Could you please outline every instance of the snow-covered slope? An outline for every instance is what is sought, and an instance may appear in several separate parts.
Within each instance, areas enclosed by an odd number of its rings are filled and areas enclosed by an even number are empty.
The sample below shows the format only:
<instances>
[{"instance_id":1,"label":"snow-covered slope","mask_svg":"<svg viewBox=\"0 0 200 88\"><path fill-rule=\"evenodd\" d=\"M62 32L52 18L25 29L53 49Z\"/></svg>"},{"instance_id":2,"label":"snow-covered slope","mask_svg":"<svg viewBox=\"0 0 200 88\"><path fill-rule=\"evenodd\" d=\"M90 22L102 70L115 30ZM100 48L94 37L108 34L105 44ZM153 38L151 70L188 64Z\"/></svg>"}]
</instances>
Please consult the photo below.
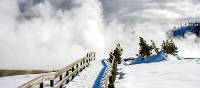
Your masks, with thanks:
<instances>
[{"instance_id":1,"label":"snow-covered slope","mask_svg":"<svg viewBox=\"0 0 200 88\"><path fill-rule=\"evenodd\" d=\"M153 63L148 63L129 65L124 65L118 66L119 68L119 75L117 76L116 87L119 88L199 88L200 86L200 68L199 70L200 64L200 60L188 60L182 61L184 60L173 61L173 58L169 57L168 56L168 61L165 61Z\"/></svg>"}]
</instances>

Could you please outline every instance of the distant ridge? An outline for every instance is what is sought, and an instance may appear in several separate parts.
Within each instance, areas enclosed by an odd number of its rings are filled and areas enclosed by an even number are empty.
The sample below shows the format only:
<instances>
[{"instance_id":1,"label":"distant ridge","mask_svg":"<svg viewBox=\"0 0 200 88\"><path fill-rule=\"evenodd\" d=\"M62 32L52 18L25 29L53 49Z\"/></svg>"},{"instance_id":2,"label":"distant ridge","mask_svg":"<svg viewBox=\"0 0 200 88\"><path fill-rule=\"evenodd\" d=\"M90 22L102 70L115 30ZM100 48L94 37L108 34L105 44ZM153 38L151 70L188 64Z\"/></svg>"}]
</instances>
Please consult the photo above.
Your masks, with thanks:
<instances>
[{"instance_id":1,"label":"distant ridge","mask_svg":"<svg viewBox=\"0 0 200 88\"><path fill-rule=\"evenodd\" d=\"M0 77L10 76L19 75L23 75L32 74L36 74L47 73L51 71L39 70L0 70Z\"/></svg>"},{"instance_id":2,"label":"distant ridge","mask_svg":"<svg viewBox=\"0 0 200 88\"><path fill-rule=\"evenodd\" d=\"M173 27L173 29L171 29L171 30L167 32L168 37L171 38L181 38L179 37L185 38L187 33L191 33L197 35L195 36L200 37L200 22L193 22L195 23L190 23L186 24L183 26L177 27Z\"/></svg>"}]
</instances>

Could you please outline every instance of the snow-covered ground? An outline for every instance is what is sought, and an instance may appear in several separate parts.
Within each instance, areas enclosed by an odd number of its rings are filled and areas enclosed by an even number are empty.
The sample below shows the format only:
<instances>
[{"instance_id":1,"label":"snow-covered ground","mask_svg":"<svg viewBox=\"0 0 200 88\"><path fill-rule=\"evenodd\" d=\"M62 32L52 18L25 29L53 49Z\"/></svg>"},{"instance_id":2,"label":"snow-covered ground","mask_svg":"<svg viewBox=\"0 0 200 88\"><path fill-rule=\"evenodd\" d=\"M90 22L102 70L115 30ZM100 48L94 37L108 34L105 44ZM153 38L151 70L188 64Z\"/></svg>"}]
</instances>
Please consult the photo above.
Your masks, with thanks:
<instances>
[{"instance_id":1,"label":"snow-covered ground","mask_svg":"<svg viewBox=\"0 0 200 88\"><path fill-rule=\"evenodd\" d=\"M115 83L116 88L199 88L200 86L200 59L186 60L178 60L172 56L168 56L166 59L159 62L143 63L128 65L129 64L124 65L124 64L118 66L118 72L117 79ZM101 80L103 79L107 64L106 65L105 60L96 60L91 62L90 66L88 67L77 75L73 80L69 82L69 84L62 86L65 88L100 88L101 84ZM18 76L1 77L0 80L0 88L15 88L30 80L35 78L39 76L40 75L20 75Z\"/></svg>"},{"instance_id":2,"label":"snow-covered ground","mask_svg":"<svg viewBox=\"0 0 200 88\"><path fill-rule=\"evenodd\" d=\"M122 65L118 66L119 71L118 69L119 74L117 77L116 84L114 85L118 88L200 88L200 60L196 59L197 60L171 60L158 62L150 63L146 63L131 65ZM169 57L167 58L172 58L170 57Z\"/></svg>"},{"instance_id":3,"label":"snow-covered ground","mask_svg":"<svg viewBox=\"0 0 200 88\"><path fill-rule=\"evenodd\" d=\"M21 85L39 76L41 74L32 74L28 75L22 75L12 76L4 77L0 77L0 88L16 88Z\"/></svg>"}]
</instances>

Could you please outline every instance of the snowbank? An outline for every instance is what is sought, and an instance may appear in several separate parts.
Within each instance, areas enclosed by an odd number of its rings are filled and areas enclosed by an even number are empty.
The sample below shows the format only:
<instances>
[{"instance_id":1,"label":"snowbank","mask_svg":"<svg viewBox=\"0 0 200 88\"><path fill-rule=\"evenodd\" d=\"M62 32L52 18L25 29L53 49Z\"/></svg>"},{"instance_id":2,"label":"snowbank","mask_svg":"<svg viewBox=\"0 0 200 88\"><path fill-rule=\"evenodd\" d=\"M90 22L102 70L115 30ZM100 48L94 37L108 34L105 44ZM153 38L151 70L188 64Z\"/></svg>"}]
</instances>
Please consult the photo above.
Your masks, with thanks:
<instances>
[{"instance_id":1,"label":"snowbank","mask_svg":"<svg viewBox=\"0 0 200 88\"><path fill-rule=\"evenodd\" d=\"M172 61L183 60L182 58L177 55L175 56L167 54L162 51L158 53L158 54L147 57L143 58L145 57L139 57L134 59L131 63L132 64L149 63L154 62L164 61L164 60L168 61Z\"/></svg>"}]
</instances>

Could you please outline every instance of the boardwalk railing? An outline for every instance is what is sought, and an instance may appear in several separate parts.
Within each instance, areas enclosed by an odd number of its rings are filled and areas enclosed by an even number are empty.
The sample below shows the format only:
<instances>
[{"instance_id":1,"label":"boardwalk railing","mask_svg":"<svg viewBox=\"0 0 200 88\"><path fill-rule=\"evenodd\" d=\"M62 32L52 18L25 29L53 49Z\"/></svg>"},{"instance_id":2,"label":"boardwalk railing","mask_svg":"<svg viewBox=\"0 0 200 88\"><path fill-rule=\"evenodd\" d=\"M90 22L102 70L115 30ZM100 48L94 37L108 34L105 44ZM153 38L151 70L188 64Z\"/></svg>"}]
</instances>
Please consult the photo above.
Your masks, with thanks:
<instances>
[{"instance_id":1,"label":"boardwalk railing","mask_svg":"<svg viewBox=\"0 0 200 88\"><path fill-rule=\"evenodd\" d=\"M31 88L39 86L39 88L44 88L44 83L49 82L48 84L50 87L57 88L62 88L62 85L69 83L71 77L72 80L78 73L79 72L83 70L81 69L84 69L89 66L90 61L95 60L95 52L89 52L91 53L86 53L88 54L84 57L76 61L60 70L56 72L51 73L47 73L40 76L18 87L19 88ZM58 79L60 80L55 80Z\"/></svg>"},{"instance_id":2,"label":"boardwalk railing","mask_svg":"<svg viewBox=\"0 0 200 88\"><path fill-rule=\"evenodd\" d=\"M116 58L115 57L114 55L112 61L112 62L110 67L107 73L105 80L105 88L114 88L114 84L116 77L117 69L117 65L118 63Z\"/></svg>"}]
</instances>

